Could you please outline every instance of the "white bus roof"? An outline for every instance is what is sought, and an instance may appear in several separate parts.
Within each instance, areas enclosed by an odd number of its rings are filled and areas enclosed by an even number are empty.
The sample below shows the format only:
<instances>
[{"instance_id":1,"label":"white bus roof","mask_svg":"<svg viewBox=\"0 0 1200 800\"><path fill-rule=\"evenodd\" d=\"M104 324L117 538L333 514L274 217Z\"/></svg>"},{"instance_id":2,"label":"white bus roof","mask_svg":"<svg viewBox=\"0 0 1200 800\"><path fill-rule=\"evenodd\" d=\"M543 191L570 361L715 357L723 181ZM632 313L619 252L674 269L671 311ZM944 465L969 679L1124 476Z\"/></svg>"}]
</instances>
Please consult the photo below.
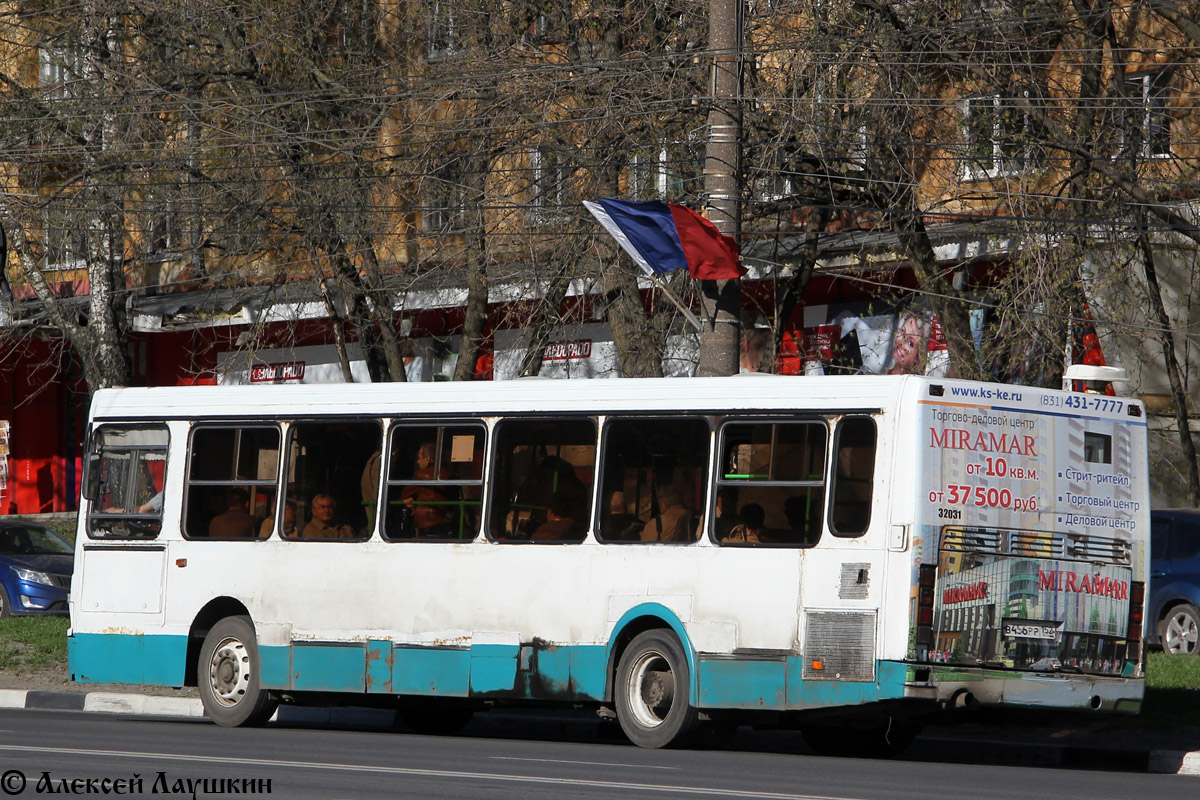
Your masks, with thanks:
<instances>
[{"instance_id":1,"label":"white bus roof","mask_svg":"<svg viewBox=\"0 0 1200 800\"><path fill-rule=\"evenodd\" d=\"M576 380L530 378L510 381L218 386L106 389L94 394L92 419L140 419L239 417L258 415L274 418L322 414L396 414L427 415L472 413L477 414L733 410L810 408L833 409L871 409L894 405L907 382L950 384L965 382L912 376L781 376L761 373L727 377Z\"/></svg>"}]
</instances>

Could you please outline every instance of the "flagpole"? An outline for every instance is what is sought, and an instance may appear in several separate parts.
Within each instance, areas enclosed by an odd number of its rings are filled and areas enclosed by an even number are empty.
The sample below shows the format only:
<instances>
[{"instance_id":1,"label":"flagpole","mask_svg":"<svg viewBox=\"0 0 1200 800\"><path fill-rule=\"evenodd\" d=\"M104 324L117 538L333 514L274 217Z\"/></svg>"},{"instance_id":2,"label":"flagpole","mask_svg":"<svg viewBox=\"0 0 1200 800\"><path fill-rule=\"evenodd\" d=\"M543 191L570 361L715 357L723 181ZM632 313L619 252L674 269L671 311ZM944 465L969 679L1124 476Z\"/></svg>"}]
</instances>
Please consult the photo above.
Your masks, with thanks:
<instances>
[{"instance_id":1,"label":"flagpole","mask_svg":"<svg viewBox=\"0 0 1200 800\"><path fill-rule=\"evenodd\" d=\"M665 295L676 307L697 332L701 332L703 329L702 323L688 307L669 289L666 283L662 281L654 274L649 274L650 279L658 289L662 291Z\"/></svg>"}]
</instances>

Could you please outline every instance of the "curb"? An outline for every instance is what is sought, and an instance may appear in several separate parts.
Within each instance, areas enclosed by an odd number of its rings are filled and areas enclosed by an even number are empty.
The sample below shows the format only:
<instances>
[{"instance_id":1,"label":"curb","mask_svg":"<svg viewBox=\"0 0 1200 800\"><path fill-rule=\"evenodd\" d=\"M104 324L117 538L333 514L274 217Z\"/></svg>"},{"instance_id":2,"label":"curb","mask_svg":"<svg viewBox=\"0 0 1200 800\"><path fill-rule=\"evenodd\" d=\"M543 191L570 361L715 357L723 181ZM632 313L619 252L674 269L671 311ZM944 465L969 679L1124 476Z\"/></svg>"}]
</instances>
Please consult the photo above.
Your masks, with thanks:
<instances>
[{"instance_id":1,"label":"curb","mask_svg":"<svg viewBox=\"0 0 1200 800\"><path fill-rule=\"evenodd\" d=\"M60 710L177 718L206 718L202 703L198 698L164 697L127 693L94 692L84 693L0 689L0 708L17 709ZM330 724L351 727L391 727L395 716L394 710L348 707L314 707L285 705L279 707L270 721L297 724Z\"/></svg>"},{"instance_id":2,"label":"curb","mask_svg":"<svg viewBox=\"0 0 1200 800\"><path fill-rule=\"evenodd\" d=\"M1200 775L1200 751L1125 749L1071 745L1026 744L1009 741L967 740L935 736L919 737L917 741L948 751L968 752L973 759L989 763L1014 762L1040 766L1093 767L1160 774ZM85 712L193 719L206 717L199 698L162 697L132 693L91 692L85 693L0 689L0 708L81 711ZM391 728L395 716L392 710L355 707L315 707L283 705L272 716L271 721L287 724L325 724L350 727Z\"/></svg>"}]
</instances>

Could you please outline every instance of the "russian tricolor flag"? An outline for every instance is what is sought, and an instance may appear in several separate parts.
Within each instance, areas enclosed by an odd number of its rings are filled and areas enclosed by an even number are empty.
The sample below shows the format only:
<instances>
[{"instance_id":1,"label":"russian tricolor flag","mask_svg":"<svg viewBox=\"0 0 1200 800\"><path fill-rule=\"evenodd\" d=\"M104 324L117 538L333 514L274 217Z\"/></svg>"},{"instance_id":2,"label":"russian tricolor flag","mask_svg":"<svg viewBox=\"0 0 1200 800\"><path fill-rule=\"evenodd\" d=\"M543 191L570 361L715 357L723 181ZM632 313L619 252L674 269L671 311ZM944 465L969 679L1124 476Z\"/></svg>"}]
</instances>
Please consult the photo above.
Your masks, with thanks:
<instances>
[{"instance_id":1,"label":"russian tricolor flag","mask_svg":"<svg viewBox=\"0 0 1200 800\"><path fill-rule=\"evenodd\" d=\"M738 248L734 240L720 232L713 223L691 209L677 204L658 201L630 201L600 198L595 202L584 201L584 205L644 271L652 276L686 267L693 278L717 280L739 278L747 273L740 265Z\"/></svg>"}]
</instances>

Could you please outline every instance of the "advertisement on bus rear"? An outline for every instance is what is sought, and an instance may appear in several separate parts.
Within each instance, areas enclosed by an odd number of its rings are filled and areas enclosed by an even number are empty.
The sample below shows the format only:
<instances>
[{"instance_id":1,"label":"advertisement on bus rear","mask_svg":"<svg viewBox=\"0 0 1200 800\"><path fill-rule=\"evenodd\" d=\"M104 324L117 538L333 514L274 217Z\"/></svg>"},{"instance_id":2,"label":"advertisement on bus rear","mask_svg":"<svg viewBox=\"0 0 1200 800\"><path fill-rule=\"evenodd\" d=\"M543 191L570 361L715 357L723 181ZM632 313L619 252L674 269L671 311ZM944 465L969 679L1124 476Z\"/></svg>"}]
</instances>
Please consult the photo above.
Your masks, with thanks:
<instances>
[{"instance_id":1,"label":"advertisement on bus rear","mask_svg":"<svg viewBox=\"0 0 1200 800\"><path fill-rule=\"evenodd\" d=\"M1047 391L1029 387L946 383L940 396L925 396L920 402L920 492L914 536L914 587L919 564L937 564L932 634L920 658L947 663L987 663L1016 668L1076 669L1101 673L1122 673L1132 581L1144 581L1148 516L1145 418L1140 406L1120 397Z\"/></svg>"}]
</instances>

